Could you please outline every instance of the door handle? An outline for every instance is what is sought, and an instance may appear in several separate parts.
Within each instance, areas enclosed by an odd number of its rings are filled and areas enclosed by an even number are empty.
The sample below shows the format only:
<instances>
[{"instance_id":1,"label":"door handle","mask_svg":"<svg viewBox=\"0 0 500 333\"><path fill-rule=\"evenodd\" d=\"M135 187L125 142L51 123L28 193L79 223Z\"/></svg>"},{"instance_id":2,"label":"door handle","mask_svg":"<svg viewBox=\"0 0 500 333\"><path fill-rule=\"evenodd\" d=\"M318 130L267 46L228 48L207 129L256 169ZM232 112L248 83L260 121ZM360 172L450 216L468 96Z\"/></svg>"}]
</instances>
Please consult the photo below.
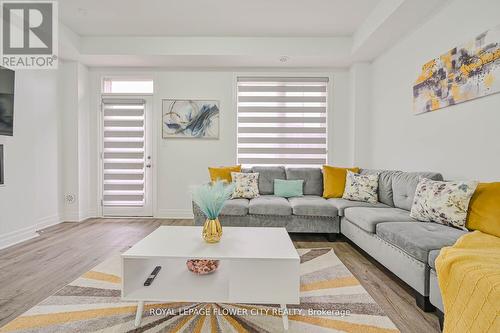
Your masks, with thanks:
<instances>
[{"instance_id":1,"label":"door handle","mask_svg":"<svg viewBox=\"0 0 500 333\"><path fill-rule=\"evenodd\" d=\"M147 169L148 168L151 168L153 166L150 164L146 164Z\"/></svg>"}]
</instances>

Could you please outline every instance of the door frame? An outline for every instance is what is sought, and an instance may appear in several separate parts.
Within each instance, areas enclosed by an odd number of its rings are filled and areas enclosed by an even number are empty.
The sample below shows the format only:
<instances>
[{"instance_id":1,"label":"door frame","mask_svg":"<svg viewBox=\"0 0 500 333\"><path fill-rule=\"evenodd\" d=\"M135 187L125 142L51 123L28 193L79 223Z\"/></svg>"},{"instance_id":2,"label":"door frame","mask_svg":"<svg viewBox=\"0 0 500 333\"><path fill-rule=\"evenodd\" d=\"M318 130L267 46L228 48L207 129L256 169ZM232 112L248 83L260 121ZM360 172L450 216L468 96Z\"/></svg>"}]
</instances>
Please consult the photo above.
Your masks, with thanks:
<instances>
[{"instance_id":1,"label":"door frame","mask_svg":"<svg viewBox=\"0 0 500 333\"><path fill-rule=\"evenodd\" d=\"M98 201L97 208L97 216L104 218L125 217L152 218L156 216L157 204L157 189L156 185L157 173L157 146L155 140L157 130L154 124L155 120L154 107L154 94L137 94L133 93L127 94L99 93L98 106L97 110L98 114L97 146L98 177L97 196ZM118 99L129 98L143 98L146 102L145 112L146 130L146 143L150 146L146 149L150 152L152 168L149 173L149 181L145 181L145 185L149 182L149 189L145 193L145 199L148 199L148 215L122 215L104 216L103 197L104 166L102 160L104 143L103 122L103 105L102 100L105 98L114 98Z\"/></svg>"}]
</instances>

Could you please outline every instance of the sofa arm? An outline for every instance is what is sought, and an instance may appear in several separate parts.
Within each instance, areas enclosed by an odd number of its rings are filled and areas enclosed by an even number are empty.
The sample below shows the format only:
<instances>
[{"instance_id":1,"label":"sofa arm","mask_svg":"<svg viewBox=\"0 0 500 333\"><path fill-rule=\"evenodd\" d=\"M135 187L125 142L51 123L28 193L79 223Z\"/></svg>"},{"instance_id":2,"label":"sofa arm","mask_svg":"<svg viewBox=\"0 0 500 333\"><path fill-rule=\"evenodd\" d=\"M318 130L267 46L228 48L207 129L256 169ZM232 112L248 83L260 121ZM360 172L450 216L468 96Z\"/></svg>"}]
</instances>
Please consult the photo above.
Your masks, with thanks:
<instances>
[{"instance_id":1,"label":"sofa arm","mask_svg":"<svg viewBox=\"0 0 500 333\"><path fill-rule=\"evenodd\" d=\"M194 214L196 216L201 216L205 217L204 213L201 210L198 205L194 202L192 202L193 215Z\"/></svg>"},{"instance_id":2,"label":"sofa arm","mask_svg":"<svg viewBox=\"0 0 500 333\"><path fill-rule=\"evenodd\" d=\"M203 226L205 222L206 218L206 217L204 214L195 202L192 202L193 213L194 217L194 225L197 226Z\"/></svg>"}]
</instances>

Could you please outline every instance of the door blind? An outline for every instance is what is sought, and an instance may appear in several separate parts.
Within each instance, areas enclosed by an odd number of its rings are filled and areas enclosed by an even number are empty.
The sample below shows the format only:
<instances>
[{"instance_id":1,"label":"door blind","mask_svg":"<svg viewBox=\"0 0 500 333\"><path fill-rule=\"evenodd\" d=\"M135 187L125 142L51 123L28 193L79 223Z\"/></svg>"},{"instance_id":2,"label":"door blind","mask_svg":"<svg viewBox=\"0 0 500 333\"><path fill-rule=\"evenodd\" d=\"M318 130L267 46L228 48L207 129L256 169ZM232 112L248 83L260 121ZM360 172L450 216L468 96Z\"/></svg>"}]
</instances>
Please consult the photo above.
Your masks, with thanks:
<instances>
[{"instance_id":1,"label":"door blind","mask_svg":"<svg viewBox=\"0 0 500 333\"><path fill-rule=\"evenodd\" d=\"M102 156L104 176L103 183L103 207L136 207L144 205L145 195L145 101L141 99L110 99L103 99L103 152Z\"/></svg>"},{"instance_id":2,"label":"door blind","mask_svg":"<svg viewBox=\"0 0 500 333\"><path fill-rule=\"evenodd\" d=\"M274 165L317 166L326 164L327 158L327 115L328 77L238 77L237 81L238 91L238 145L237 158L239 164L248 165Z\"/></svg>"}]
</instances>

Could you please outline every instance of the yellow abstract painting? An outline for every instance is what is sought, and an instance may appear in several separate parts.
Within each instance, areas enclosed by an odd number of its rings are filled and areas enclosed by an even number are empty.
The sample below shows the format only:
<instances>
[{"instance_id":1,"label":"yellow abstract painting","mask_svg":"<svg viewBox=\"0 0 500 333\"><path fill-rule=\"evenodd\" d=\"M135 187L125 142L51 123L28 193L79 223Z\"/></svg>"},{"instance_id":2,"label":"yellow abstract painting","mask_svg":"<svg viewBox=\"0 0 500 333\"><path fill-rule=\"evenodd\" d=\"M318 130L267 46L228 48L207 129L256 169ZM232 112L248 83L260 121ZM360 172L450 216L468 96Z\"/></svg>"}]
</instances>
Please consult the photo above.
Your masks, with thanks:
<instances>
[{"instance_id":1,"label":"yellow abstract painting","mask_svg":"<svg viewBox=\"0 0 500 333\"><path fill-rule=\"evenodd\" d=\"M481 34L471 41L463 45L454 48L442 55L424 64L413 88L414 110L416 114L424 113L495 93L500 92L500 26Z\"/></svg>"}]
</instances>

